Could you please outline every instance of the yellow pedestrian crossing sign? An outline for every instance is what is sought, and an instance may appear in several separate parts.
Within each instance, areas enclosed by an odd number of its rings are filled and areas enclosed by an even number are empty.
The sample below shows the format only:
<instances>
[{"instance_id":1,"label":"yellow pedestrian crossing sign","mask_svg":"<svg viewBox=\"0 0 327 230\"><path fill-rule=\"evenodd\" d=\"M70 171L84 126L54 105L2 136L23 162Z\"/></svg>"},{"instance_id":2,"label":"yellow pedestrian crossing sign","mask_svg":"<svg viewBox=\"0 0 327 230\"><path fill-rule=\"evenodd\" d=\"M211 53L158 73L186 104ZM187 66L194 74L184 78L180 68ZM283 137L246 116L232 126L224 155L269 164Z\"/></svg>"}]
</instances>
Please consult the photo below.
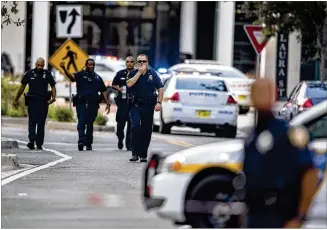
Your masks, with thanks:
<instances>
[{"instance_id":1,"label":"yellow pedestrian crossing sign","mask_svg":"<svg viewBox=\"0 0 327 230\"><path fill-rule=\"evenodd\" d=\"M57 50L50 58L49 61L50 64L59 71L66 77L63 70L60 66L60 64L63 60L65 62L65 66L68 71L68 72L73 73L80 71L85 67L85 63L88 58L88 54L77 45L73 40L69 39L67 39Z\"/></svg>"}]
</instances>

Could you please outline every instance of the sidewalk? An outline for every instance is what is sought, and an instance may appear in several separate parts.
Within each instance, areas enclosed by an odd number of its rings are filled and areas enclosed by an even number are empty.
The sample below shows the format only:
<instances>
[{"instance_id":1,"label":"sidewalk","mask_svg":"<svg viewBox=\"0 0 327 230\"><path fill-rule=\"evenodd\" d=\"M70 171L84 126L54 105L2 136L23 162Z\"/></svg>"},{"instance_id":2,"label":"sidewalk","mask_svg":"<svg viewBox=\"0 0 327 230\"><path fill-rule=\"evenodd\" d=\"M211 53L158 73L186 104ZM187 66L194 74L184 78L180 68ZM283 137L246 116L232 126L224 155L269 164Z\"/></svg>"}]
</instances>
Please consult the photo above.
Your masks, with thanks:
<instances>
[{"instance_id":1,"label":"sidewalk","mask_svg":"<svg viewBox=\"0 0 327 230\"><path fill-rule=\"evenodd\" d=\"M1 178L2 180L6 178L27 170L52 162L61 158L53 153L43 150L29 150L25 144L18 144L16 141L2 137L1 140Z\"/></svg>"}]
</instances>

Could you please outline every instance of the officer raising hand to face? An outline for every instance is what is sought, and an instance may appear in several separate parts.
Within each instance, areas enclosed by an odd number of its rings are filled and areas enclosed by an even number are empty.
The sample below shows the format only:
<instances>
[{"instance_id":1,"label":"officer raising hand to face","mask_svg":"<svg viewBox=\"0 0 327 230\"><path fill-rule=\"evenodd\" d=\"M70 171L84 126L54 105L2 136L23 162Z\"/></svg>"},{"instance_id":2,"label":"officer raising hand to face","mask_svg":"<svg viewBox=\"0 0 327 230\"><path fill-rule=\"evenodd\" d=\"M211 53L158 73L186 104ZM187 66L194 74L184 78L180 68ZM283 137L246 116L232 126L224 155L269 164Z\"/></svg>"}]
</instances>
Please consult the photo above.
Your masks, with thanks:
<instances>
[{"instance_id":1,"label":"officer raising hand to face","mask_svg":"<svg viewBox=\"0 0 327 230\"><path fill-rule=\"evenodd\" d=\"M131 71L128 77L127 85L132 96L130 115L132 131L132 157L129 161L138 161L140 157L140 162L147 162L148 147L150 143L152 131L154 110L160 112L163 95L163 85L160 78L154 70L148 68L148 58L145 54L141 54L137 57L138 69Z\"/></svg>"},{"instance_id":2,"label":"officer raising hand to face","mask_svg":"<svg viewBox=\"0 0 327 230\"><path fill-rule=\"evenodd\" d=\"M86 144L86 150L92 150L93 136L93 128L94 122L97 116L99 105L103 99L99 93L103 94L103 97L107 105L106 110L108 115L110 111L110 105L108 96L107 89L102 79L98 74L94 72L95 65L95 61L92 59L87 59L85 65L85 69L79 72L73 74L69 73L65 67L65 62L61 62L60 66L64 70L65 74L71 81L76 83L77 94L73 98L73 105L76 106L76 110L78 119L78 123L77 128L79 136L78 144L78 148L81 152Z\"/></svg>"},{"instance_id":3,"label":"officer raising hand to face","mask_svg":"<svg viewBox=\"0 0 327 230\"><path fill-rule=\"evenodd\" d=\"M258 79L253 85L251 89L251 94L253 105L258 111L258 121L257 125L248 139L246 139L244 148L245 154L244 158L243 171L246 177L246 202L248 206L248 228L299 228L304 220L317 187L318 179L317 171L314 167L312 158L313 154L308 149L307 145L310 139L308 131L303 127L289 127L286 122L276 119L272 113L271 109L273 105L275 88L272 82L266 79Z\"/></svg>"}]
</instances>

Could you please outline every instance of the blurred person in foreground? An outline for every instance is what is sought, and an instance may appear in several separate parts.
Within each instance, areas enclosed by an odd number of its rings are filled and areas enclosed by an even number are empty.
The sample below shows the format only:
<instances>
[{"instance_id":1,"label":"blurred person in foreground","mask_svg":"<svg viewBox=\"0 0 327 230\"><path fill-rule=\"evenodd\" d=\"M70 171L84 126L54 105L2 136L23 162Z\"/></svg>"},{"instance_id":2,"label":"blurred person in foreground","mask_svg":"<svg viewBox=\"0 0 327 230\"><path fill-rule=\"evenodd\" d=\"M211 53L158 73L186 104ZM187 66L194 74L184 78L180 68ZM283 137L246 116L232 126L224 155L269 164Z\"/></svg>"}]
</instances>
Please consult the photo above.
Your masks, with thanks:
<instances>
[{"instance_id":1,"label":"blurred person in foreground","mask_svg":"<svg viewBox=\"0 0 327 230\"><path fill-rule=\"evenodd\" d=\"M140 162L147 162L148 148L150 144L152 132L153 120L154 111L160 111L163 97L163 85L157 73L152 69L148 68L148 58L144 53L137 56L138 69L132 70L128 77L127 85L132 96L130 113L132 132L132 156L129 160L133 162L140 160Z\"/></svg>"},{"instance_id":2,"label":"blurred person in foreground","mask_svg":"<svg viewBox=\"0 0 327 230\"><path fill-rule=\"evenodd\" d=\"M300 228L306 217L308 209L316 190L318 181L318 174L313 163L313 154L308 150L307 145L310 138L307 129L303 127L289 127L286 122L276 119L271 111L274 100L274 93L275 91L273 83L267 79L259 79L253 85L251 89L251 95L254 107L258 110L258 122L253 132L245 142L245 153L243 169L246 179L246 202L248 207L247 228Z\"/></svg>"},{"instance_id":3,"label":"blurred person in foreground","mask_svg":"<svg viewBox=\"0 0 327 230\"><path fill-rule=\"evenodd\" d=\"M118 95L114 98L117 106L117 111L116 115L117 129L116 134L118 138L118 148L121 149L123 148L124 133L124 129L127 121L127 129L125 141L125 144L127 151L131 151L131 125L129 113L130 109L129 97L130 97L127 86L127 77L130 72L134 70L135 62L134 58L131 56L126 57L126 69L118 71L112 83L112 88L118 90Z\"/></svg>"},{"instance_id":4,"label":"blurred person in foreground","mask_svg":"<svg viewBox=\"0 0 327 230\"><path fill-rule=\"evenodd\" d=\"M45 64L45 60L42 58L38 58L35 64L35 68L26 72L23 76L20 87L15 98L13 105L17 108L18 104L18 100L24 91L27 85L29 85L29 90L25 97L25 104L28 108L28 113L29 119L28 124L29 138L29 142L26 146L30 149L35 149L35 143L38 150L42 150L44 141L45 124L48 113L48 109L49 105L56 101L56 90L55 85L56 83L50 71L45 69L44 68ZM51 91L48 91L49 84L51 87Z\"/></svg>"}]
</instances>

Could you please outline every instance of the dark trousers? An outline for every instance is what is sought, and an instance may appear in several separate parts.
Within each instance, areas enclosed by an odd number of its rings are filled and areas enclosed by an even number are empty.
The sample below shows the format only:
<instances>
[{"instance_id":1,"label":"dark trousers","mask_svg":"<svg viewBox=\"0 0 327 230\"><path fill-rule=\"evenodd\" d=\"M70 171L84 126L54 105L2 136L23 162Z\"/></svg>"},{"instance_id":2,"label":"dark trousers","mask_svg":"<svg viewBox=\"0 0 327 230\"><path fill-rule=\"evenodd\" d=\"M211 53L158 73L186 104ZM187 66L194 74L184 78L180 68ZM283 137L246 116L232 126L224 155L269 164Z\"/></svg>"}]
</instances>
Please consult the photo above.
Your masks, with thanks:
<instances>
[{"instance_id":1,"label":"dark trousers","mask_svg":"<svg viewBox=\"0 0 327 230\"><path fill-rule=\"evenodd\" d=\"M81 143L87 146L88 146L92 145L93 141L93 132L94 122L97 116L99 105L95 103L91 104L81 103L76 104L76 109L78 120L77 128L79 137L78 143Z\"/></svg>"},{"instance_id":2,"label":"dark trousers","mask_svg":"<svg viewBox=\"0 0 327 230\"><path fill-rule=\"evenodd\" d=\"M46 119L48 112L48 106L49 106L46 100L43 100L35 98L30 98L28 103L28 107L29 125L28 124L29 138L30 142L36 142L37 147L38 146L42 146L44 142L45 125Z\"/></svg>"},{"instance_id":3,"label":"dark trousers","mask_svg":"<svg viewBox=\"0 0 327 230\"><path fill-rule=\"evenodd\" d=\"M154 106L142 106L144 105L136 107L137 106L132 106L130 113L132 133L132 137L133 155L136 156L143 157L147 157L148 152L148 148L150 144L151 139L153 122Z\"/></svg>"},{"instance_id":4,"label":"dark trousers","mask_svg":"<svg viewBox=\"0 0 327 230\"><path fill-rule=\"evenodd\" d=\"M121 99L117 99L116 102L117 108L116 119L117 125L117 129L116 134L119 140L123 141L125 136L124 133L124 129L127 121L127 129L125 141L125 145L127 149L132 149L131 140L131 122L129 118L129 105L126 100Z\"/></svg>"},{"instance_id":5,"label":"dark trousers","mask_svg":"<svg viewBox=\"0 0 327 230\"><path fill-rule=\"evenodd\" d=\"M284 228L282 227L286 224L286 220L280 214L276 213L268 213L262 212L264 213L253 215L255 214L249 214L247 220L247 228Z\"/></svg>"}]
</instances>

